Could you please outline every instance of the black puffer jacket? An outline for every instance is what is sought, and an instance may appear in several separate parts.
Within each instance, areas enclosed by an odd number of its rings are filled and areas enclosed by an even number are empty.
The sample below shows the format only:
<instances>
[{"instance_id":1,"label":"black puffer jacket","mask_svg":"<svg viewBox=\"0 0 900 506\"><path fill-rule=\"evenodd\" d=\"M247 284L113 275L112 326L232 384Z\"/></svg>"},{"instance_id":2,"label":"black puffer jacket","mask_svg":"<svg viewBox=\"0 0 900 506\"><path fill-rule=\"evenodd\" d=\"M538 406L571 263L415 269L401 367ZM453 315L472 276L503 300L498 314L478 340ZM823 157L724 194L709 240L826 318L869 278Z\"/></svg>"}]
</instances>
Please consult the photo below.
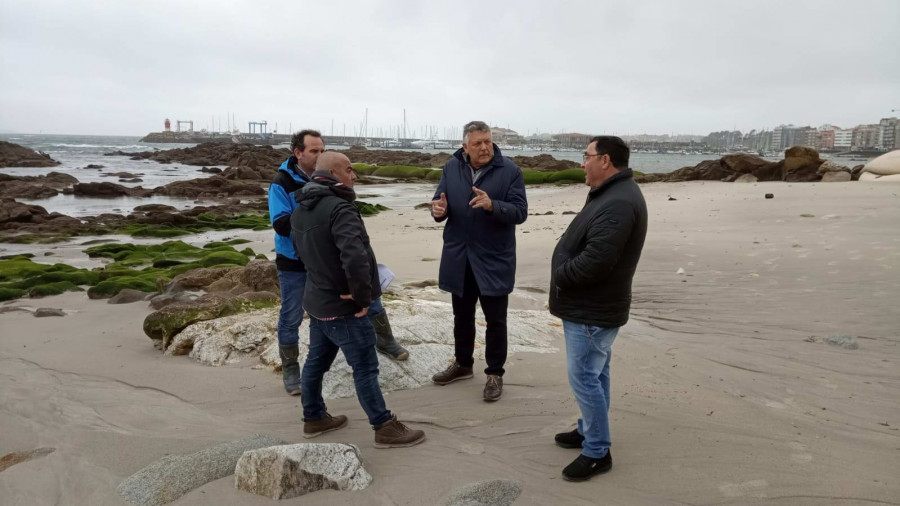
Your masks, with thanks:
<instances>
[{"instance_id":1,"label":"black puffer jacket","mask_svg":"<svg viewBox=\"0 0 900 506\"><path fill-rule=\"evenodd\" d=\"M327 172L317 171L312 174L312 181L293 194L298 204L291 216L292 238L297 255L302 258L307 270L307 278L304 295L304 309L311 315L318 318L350 316L369 306L374 299L381 295L376 259L360 214L353 202L356 196L352 188L343 186ZM340 294L352 294L352 300L342 300Z\"/></svg>"},{"instance_id":2,"label":"black puffer jacket","mask_svg":"<svg viewBox=\"0 0 900 506\"><path fill-rule=\"evenodd\" d=\"M569 226L555 248L552 260L549 307L552 314L565 320L604 327L620 327L628 321L631 299L631 285L645 239L648 219L646 203L630 168L619 172L589 192L585 205Z\"/></svg>"}]
</instances>

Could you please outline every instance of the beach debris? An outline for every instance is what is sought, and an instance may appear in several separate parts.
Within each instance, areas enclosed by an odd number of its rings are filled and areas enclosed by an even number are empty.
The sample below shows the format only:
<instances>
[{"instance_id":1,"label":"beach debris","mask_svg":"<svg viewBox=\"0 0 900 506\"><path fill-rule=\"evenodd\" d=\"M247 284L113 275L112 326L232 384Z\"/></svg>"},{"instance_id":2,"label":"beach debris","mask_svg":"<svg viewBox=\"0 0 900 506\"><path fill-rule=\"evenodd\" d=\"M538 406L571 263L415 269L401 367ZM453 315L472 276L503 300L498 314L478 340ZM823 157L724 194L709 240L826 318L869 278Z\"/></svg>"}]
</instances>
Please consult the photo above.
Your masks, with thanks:
<instances>
[{"instance_id":1,"label":"beach debris","mask_svg":"<svg viewBox=\"0 0 900 506\"><path fill-rule=\"evenodd\" d=\"M673 197L669 196L668 197L667 201L676 201L677 199Z\"/></svg>"},{"instance_id":2,"label":"beach debris","mask_svg":"<svg viewBox=\"0 0 900 506\"><path fill-rule=\"evenodd\" d=\"M684 275L685 273L685 269L681 267L679 267L676 272L677 275Z\"/></svg>"},{"instance_id":3,"label":"beach debris","mask_svg":"<svg viewBox=\"0 0 900 506\"><path fill-rule=\"evenodd\" d=\"M38 308L34 313L34 317L57 317L66 316L66 312L61 309L57 308Z\"/></svg>"},{"instance_id":4,"label":"beach debris","mask_svg":"<svg viewBox=\"0 0 900 506\"><path fill-rule=\"evenodd\" d=\"M46 456L54 452L57 449L50 447L43 447L32 450L12 452L0 457L0 473L11 467L18 464Z\"/></svg>"},{"instance_id":5,"label":"beach debris","mask_svg":"<svg viewBox=\"0 0 900 506\"><path fill-rule=\"evenodd\" d=\"M275 499L289 499L320 490L356 491L364 489L374 480L362 465L358 447L352 444L336 443L307 443L277 446L246 451L239 459L234 470L236 489L245 491Z\"/></svg>"},{"instance_id":6,"label":"beach debris","mask_svg":"<svg viewBox=\"0 0 900 506\"><path fill-rule=\"evenodd\" d=\"M813 214L808 213L804 213L799 216L806 218L812 218L816 216Z\"/></svg>"},{"instance_id":7,"label":"beach debris","mask_svg":"<svg viewBox=\"0 0 900 506\"><path fill-rule=\"evenodd\" d=\"M505 479L496 479L476 482L462 486L453 491L443 502L443 506L509 506L518 498L522 491L524 485L522 481Z\"/></svg>"},{"instance_id":8,"label":"beach debris","mask_svg":"<svg viewBox=\"0 0 900 506\"><path fill-rule=\"evenodd\" d=\"M772 199L774 198L774 194L770 193L766 193L765 196L766 199Z\"/></svg>"},{"instance_id":9,"label":"beach debris","mask_svg":"<svg viewBox=\"0 0 900 506\"><path fill-rule=\"evenodd\" d=\"M856 340L852 336L846 335L828 335L824 340L824 342L834 345L839 346L846 349L853 350L858 349L858 344Z\"/></svg>"},{"instance_id":10,"label":"beach debris","mask_svg":"<svg viewBox=\"0 0 900 506\"><path fill-rule=\"evenodd\" d=\"M252 450L284 444L282 440L273 436L254 434L249 437L217 445L191 454L166 456L142 469L124 480L117 488L118 494L130 503L140 505L162 505L173 501L194 489L207 483L233 474L238 461L245 452Z\"/></svg>"}]
</instances>

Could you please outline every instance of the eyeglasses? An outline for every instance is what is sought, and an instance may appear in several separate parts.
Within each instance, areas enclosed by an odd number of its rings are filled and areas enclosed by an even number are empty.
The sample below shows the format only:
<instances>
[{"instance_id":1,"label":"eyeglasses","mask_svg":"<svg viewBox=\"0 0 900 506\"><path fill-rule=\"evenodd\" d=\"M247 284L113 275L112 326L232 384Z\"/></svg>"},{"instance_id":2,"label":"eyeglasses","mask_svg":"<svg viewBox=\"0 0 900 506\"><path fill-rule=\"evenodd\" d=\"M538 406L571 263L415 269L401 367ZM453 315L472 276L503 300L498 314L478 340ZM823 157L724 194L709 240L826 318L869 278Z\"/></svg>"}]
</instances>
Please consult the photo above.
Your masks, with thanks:
<instances>
[{"instance_id":1,"label":"eyeglasses","mask_svg":"<svg viewBox=\"0 0 900 506\"><path fill-rule=\"evenodd\" d=\"M583 153L583 162L586 162L589 157L598 156L602 156L605 154L599 154L601 153L595 154L593 154Z\"/></svg>"}]
</instances>

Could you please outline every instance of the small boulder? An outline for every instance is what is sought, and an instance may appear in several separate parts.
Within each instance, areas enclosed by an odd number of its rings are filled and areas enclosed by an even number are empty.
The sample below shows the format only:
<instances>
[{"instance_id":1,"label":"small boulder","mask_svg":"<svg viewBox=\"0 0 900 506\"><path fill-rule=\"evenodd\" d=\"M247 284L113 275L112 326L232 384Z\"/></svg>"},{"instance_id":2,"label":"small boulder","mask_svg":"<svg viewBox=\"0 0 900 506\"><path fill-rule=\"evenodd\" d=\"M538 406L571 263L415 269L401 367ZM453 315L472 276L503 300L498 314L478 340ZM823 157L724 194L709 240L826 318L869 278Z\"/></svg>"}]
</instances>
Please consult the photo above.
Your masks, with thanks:
<instances>
[{"instance_id":1,"label":"small boulder","mask_svg":"<svg viewBox=\"0 0 900 506\"><path fill-rule=\"evenodd\" d=\"M740 176L733 182L740 183L754 183L758 182L758 177L752 174L748 173Z\"/></svg>"},{"instance_id":2,"label":"small boulder","mask_svg":"<svg viewBox=\"0 0 900 506\"><path fill-rule=\"evenodd\" d=\"M846 335L830 335L824 339L827 344L839 346L846 349L853 350L858 349L858 344L856 340L852 336Z\"/></svg>"},{"instance_id":3,"label":"small boulder","mask_svg":"<svg viewBox=\"0 0 900 506\"><path fill-rule=\"evenodd\" d=\"M191 454L166 456L142 469L126 479L117 487L117 493L130 503L140 505L159 505L166 504L207 483L233 474L238 461L246 451L283 444L281 440L272 436L255 434L246 438L214 446Z\"/></svg>"},{"instance_id":4,"label":"small boulder","mask_svg":"<svg viewBox=\"0 0 900 506\"><path fill-rule=\"evenodd\" d=\"M477 482L462 486L450 494L443 502L443 506L509 506L519 497L523 488L523 482L517 480L501 479L496 479Z\"/></svg>"},{"instance_id":5,"label":"small boulder","mask_svg":"<svg viewBox=\"0 0 900 506\"><path fill-rule=\"evenodd\" d=\"M150 293L128 288L125 288L108 300L108 304L126 304L146 300L146 299Z\"/></svg>"},{"instance_id":6,"label":"small boulder","mask_svg":"<svg viewBox=\"0 0 900 506\"><path fill-rule=\"evenodd\" d=\"M57 308L38 308L34 313L34 317L59 317L66 316L66 312L61 309Z\"/></svg>"},{"instance_id":7,"label":"small boulder","mask_svg":"<svg viewBox=\"0 0 900 506\"><path fill-rule=\"evenodd\" d=\"M234 470L235 488L274 499L288 499L321 490L355 491L365 489L372 481L372 477L363 466L358 449L355 445L339 443L308 443L270 447L245 452L238 461Z\"/></svg>"}]
</instances>

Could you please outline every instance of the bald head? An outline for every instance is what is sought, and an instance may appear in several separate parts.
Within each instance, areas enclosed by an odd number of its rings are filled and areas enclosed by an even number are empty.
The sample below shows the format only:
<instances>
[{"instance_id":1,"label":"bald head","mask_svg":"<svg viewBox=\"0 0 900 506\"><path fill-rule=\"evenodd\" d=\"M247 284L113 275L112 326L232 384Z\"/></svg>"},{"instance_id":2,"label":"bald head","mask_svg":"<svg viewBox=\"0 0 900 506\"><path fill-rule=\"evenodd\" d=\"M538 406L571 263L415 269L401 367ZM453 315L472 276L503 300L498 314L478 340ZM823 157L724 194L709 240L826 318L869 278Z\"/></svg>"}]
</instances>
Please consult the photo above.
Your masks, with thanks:
<instances>
[{"instance_id":1,"label":"bald head","mask_svg":"<svg viewBox=\"0 0 900 506\"><path fill-rule=\"evenodd\" d=\"M316 165L316 170L327 171L346 186L353 187L357 176L351 165L349 158L341 153L333 152L323 152L318 158Z\"/></svg>"}]
</instances>

